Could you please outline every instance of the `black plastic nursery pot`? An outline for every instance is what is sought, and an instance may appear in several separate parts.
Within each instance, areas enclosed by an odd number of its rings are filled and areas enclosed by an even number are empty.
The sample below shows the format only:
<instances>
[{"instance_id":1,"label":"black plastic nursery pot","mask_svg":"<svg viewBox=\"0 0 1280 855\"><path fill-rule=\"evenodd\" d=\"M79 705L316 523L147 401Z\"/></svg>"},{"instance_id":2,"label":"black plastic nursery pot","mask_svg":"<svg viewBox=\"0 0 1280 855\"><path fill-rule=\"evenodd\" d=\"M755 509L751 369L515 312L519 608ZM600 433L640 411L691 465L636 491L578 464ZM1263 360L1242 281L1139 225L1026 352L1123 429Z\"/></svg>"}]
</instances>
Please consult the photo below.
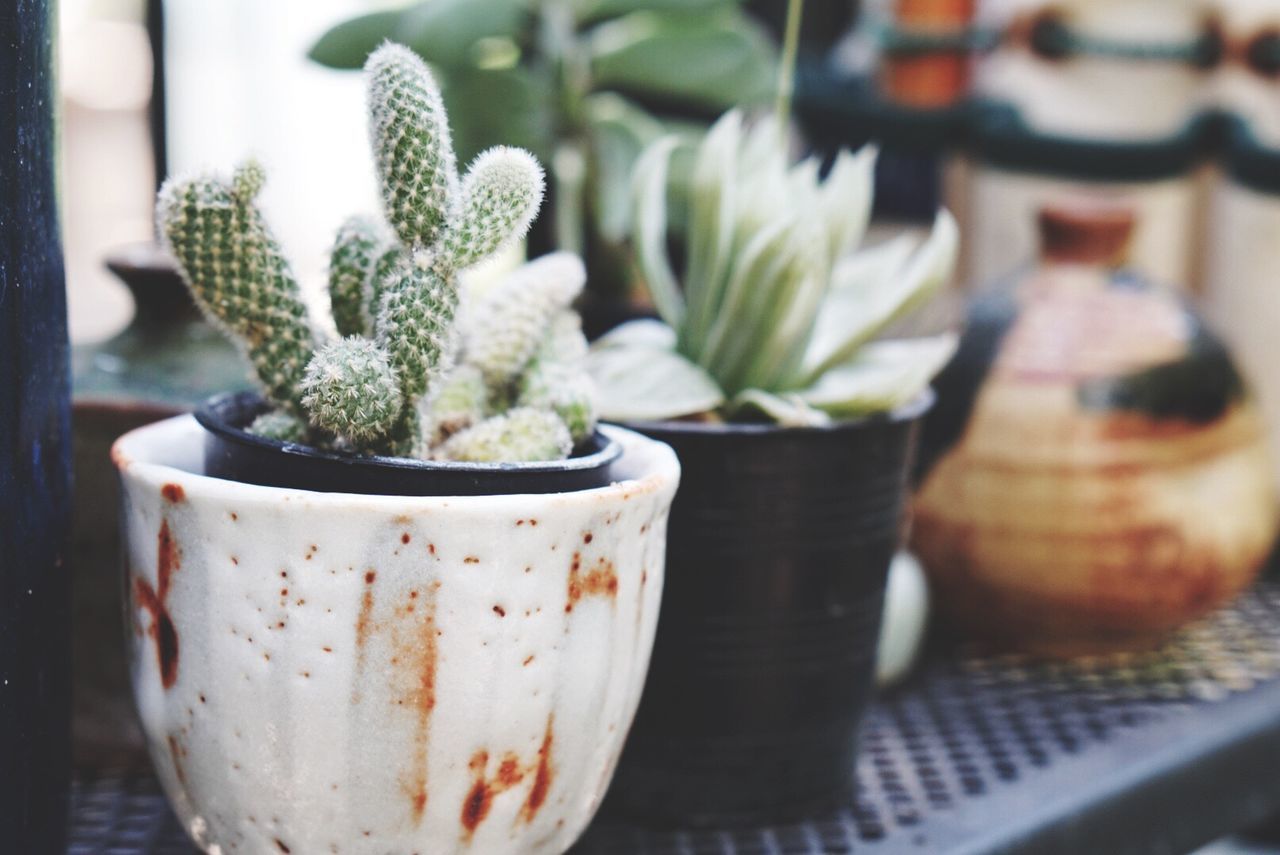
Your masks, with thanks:
<instances>
[{"instance_id":1,"label":"black plastic nursery pot","mask_svg":"<svg viewBox=\"0 0 1280 855\"><path fill-rule=\"evenodd\" d=\"M256 416L268 410L270 405L253 391L215 396L195 411L195 418L206 431L204 453L205 475L243 483L326 492L413 496L453 496L560 493L602 487L611 483L611 467L623 451L619 444L598 431L567 460L525 463L471 463L345 454L269 439L251 433L246 429Z\"/></svg>"},{"instance_id":2,"label":"black plastic nursery pot","mask_svg":"<svg viewBox=\"0 0 1280 855\"><path fill-rule=\"evenodd\" d=\"M908 478L919 422L934 400L930 393L892 414L820 428L786 428L746 424L650 423L629 426L675 448L684 470L669 522L666 579L652 664L639 710L605 807L611 814L652 826L752 825L791 819L826 808L853 795L855 750L861 720L872 693L875 658L888 567L900 540Z\"/></svg>"}]
</instances>

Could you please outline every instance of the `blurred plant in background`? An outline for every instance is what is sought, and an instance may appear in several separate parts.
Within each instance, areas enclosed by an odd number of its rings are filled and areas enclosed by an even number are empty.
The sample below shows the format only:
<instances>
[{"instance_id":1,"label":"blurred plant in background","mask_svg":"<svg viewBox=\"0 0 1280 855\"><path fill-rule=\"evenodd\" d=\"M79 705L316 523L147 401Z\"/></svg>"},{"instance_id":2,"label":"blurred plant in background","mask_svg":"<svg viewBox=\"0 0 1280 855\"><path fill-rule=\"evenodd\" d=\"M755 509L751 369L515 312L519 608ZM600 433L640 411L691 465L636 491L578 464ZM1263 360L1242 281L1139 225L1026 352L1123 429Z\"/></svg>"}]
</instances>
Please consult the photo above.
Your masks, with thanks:
<instances>
[{"instance_id":1,"label":"blurred plant in background","mask_svg":"<svg viewBox=\"0 0 1280 855\"><path fill-rule=\"evenodd\" d=\"M463 162L499 141L529 149L550 167L550 208L533 237L538 252L554 247L579 253L588 261L589 287L598 297L625 298L632 280L626 243L630 230L629 180L637 158L649 144L671 132L694 138L724 109L765 101L773 94L777 62L775 47L766 31L743 11L738 0L427 0L402 9L370 13L337 25L318 40L309 53L316 62L337 69L359 69L370 52L388 38L411 47L436 69L451 116L457 153ZM682 182L678 166L672 173L677 196Z\"/></svg>"}]
</instances>

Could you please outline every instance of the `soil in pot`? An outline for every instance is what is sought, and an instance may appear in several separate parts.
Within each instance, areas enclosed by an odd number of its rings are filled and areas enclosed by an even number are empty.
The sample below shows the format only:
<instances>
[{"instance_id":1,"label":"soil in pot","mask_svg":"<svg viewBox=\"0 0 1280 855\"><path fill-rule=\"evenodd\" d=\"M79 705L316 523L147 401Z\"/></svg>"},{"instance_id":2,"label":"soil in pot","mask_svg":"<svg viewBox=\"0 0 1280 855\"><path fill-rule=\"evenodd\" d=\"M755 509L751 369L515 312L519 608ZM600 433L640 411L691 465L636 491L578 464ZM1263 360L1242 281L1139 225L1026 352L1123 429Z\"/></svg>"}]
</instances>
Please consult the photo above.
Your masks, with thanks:
<instances>
[{"instance_id":1,"label":"soil in pot","mask_svg":"<svg viewBox=\"0 0 1280 855\"><path fill-rule=\"evenodd\" d=\"M257 436L245 428L270 406L256 393L237 393L214 397L196 411L195 418L205 430L205 473L212 477L265 486L372 495L430 496L457 496L558 493L608 486L612 479L611 466L621 454L620 445L598 431L567 460L523 463L469 463L369 456L332 452Z\"/></svg>"},{"instance_id":2,"label":"soil in pot","mask_svg":"<svg viewBox=\"0 0 1280 855\"><path fill-rule=\"evenodd\" d=\"M640 709L605 808L613 814L652 825L684 826L779 821L818 811L852 795L858 728L872 691L874 660L888 567L900 537L907 474L915 444L916 426L932 399L923 398L896 414L819 429L786 429L762 425L646 424L634 427L676 449L684 471L668 532L668 574L653 660Z\"/></svg>"}]
</instances>

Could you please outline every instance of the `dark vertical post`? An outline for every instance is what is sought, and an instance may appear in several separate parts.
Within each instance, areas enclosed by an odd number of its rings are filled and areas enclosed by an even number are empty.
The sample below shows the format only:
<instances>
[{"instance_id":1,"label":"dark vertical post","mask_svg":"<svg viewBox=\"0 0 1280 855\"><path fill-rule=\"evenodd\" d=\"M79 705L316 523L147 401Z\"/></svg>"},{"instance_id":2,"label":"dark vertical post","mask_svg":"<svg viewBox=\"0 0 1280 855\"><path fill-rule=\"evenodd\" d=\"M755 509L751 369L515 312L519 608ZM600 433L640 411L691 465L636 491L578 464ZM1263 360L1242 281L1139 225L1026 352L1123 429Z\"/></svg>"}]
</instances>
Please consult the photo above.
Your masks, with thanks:
<instances>
[{"instance_id":1,"label":"dark vertical post","mask_svg":"<svg viewBox=\"0 0 1280 855\"><path fill-rule=\"evenodd\" d=\"M0 850L17 853L57 853L64 852L69 764L69 575L63 559L68 531L70 472L68 355L64 277L55 194L55 157L52 21L49 0L11 0L0 7L0 842Z\"/></svg>"},{"instance_id":2,"label":"dark vertical post","mask_svg":"<svg viewBox=\"0 0 1280 855\"><path fill-rule=\"evenodd\" d=\"M165 47L164 0L147 0L146 11L146 24L153 61L152 90L148 113L153 151L156 189L160 187L168 173Z\"/></svg>"}]
</instances>

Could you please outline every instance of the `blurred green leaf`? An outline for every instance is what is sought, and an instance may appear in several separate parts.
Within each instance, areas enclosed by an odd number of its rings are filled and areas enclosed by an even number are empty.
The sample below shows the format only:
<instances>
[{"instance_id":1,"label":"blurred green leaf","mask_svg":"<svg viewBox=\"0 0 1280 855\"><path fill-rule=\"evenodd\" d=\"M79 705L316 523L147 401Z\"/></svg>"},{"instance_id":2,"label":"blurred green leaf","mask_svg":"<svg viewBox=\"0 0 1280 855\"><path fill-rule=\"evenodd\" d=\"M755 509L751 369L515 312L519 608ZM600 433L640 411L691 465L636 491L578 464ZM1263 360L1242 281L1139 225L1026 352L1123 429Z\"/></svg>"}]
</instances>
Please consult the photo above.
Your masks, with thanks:
<instances>
[{"instance_id":1,"label":"blurred green leaf","mask_svg":"<svg viewBox=\"0 0 1280 855\"><path fill-rule=\"evenodd\" d=\"M607 88L719 110L767 97L775 86L776 58L772 43L763 29L735 9L710 14L634 12L596 27L588 36L593 78L597 89Z\"/></svg>"},{"instance_id":2,"label":"blurred green leaf","mask_svg":"<svg viewBox=\"0 0 1280 855\"><path fill-rule=\"evenodd\" d=\"M685 310L684 299L671 266L666 247L666 191L668 166L675 141L673 137L664 137L646 150L636 165L634 180L633 243L637 264L655 306L664 320L678 329L683 321Z\"/></svg>"},{"instance_id":3,"label":"blurred green leaf","mask_svg":"<svg viewBox=\"0 0 1280 855\"><path fill-rule=\"evenodd\" d=\"M591 132L591 142L595 163L595 196L593 202L597 228L602 236L611 241L617 242L626 239L630 226L631 180L635 165L645 148L664 134L663 125L633 102L615 93L606 92L589 95L584 104Z\"/></svg>"},{"instance_id":4,"label":"blurred green leaf","mask_svg":"<svg viewBox=\"0 0 1280 855\"><path fill-rule=\"evenodd\" d=\"M469 65L473 58L470 52L477 41L490 38L507 38L517 42L529 21L528 0L427 0L404 9L371 13L340 23L321 36L309 53L311 59L326 66L342 69L360 69L368 54L385 40L389 39L409 46L429 63L446 68Z\"/></svg>"},{"instance_id":5,"label":"blurred green leaf","mask_svg":"<svg viewBox=\"0 0 1280 855\"><path fill-rule=\"evenodd\" d=\"M343 70L356 70L362 68L368 55L385 40L394 38L404 12L400 10L377 12L359 16L337 24L322 35L311 48L308 55L311 60L328 67Z\"/></svg>"},{"instance_id":6,"label":"blurred green leaf","mask_svg":"<svg viewBox=\"0 0 1280 855\"><path fill-rule=\"evenodd\" d=\"M544 165L550 164L555 148L555 124L550 83L525 68L485 70L473 68L454 68L442 75L442 87L460 165L465 165L484 149L497 144L523 147L534 153Z\"/></svg>"},{"instance_id":7,"label":"blurred green leaf","mask_svg":"<svg viewBox=\"0 0 1280 855\"><path fill-rule=\"evenodd\" d=\"M470 62L472 46L481 39L503 37L519 42L521 32L529 21L528 0L429 0L405 10L395 38L414 50L428 62L448 68L466 65Z\"/></svg>"},{"instance_id":8,"label":"blurred green leaf","mask_svg":"<svg viewBox=\"0 0 1280 855\"><path fill-rule=\"evenodd\" d=\"M706 10L741 2L741 0L575 0L575 18L581 24L588 24L613 18L637 11L678 12L694 10Z\"/></svg>"}]
</instances>

